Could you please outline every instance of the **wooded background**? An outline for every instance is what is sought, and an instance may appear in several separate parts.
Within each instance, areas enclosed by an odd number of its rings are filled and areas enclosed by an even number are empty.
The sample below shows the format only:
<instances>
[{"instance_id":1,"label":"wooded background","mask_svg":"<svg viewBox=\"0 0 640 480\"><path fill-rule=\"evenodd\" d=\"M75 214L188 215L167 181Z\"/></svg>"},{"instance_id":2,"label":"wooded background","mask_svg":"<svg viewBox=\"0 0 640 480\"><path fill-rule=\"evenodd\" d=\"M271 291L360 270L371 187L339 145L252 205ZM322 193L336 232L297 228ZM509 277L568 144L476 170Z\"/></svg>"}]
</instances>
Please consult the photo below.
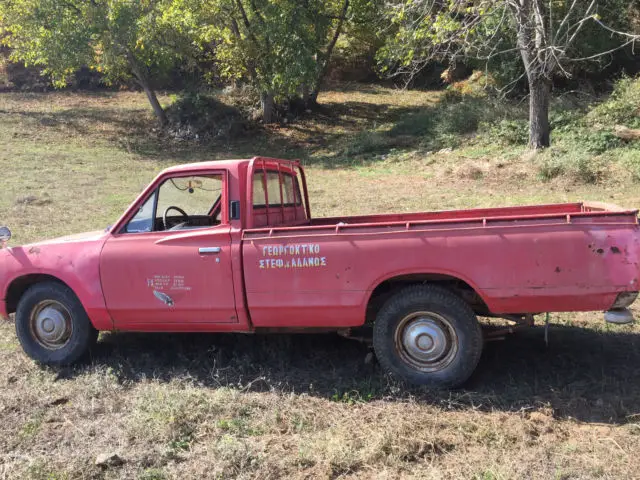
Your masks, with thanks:
<instances>
[{"instance_id":1,"label":"wooded background","mask_svg":"<svg viewBox=\"0 0 640 480\"><path fill-rule=\"evenodd\" d=\"M350 80L387 83L415 88L443 88L459 82L477 70L474 86L458 85L458 89L475 88L501 99L511 96L529 96L529 146L534 149L549 147L551 130L549 112L551 97L564 91L579 90L598 95L612 90L612 79L638 73L640 65L635 47L640 35L640 2L636 0L292 0L95 0L91 1L9 0L0 5L0 30L4 47L4 85L18 88L66 87L83 88L136 86L144 91L161 126L171 123L155 92L159 89L180 90L191 93L225 87L246 88L245 95L253 100L264 124L280 121L285 115L314 108L320 91L333 81Z\"/></svg>"}]
</instances>

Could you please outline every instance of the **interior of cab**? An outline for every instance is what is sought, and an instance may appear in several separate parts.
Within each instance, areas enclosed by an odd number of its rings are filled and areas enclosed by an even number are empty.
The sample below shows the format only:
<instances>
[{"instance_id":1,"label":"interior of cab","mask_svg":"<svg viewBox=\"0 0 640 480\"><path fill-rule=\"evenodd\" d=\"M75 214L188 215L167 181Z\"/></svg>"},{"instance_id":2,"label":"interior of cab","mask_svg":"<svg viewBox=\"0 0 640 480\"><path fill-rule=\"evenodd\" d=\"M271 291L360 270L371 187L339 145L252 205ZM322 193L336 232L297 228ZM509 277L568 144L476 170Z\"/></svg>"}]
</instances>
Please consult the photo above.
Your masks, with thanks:
<instances>
[{"instance_id":1,"label":"interior of cab","mask_svg":"<svg viewBox=\"0 0 640 480\"><path fill-rule=\"evenodd\" d=\"M157 231L174 231L187 230L210 227L221 223L223 178L221 174L211 174L168 178L155 190L147 198L137 213L127 224L124 229L124 233L139 233Z\"/></svg>"}]
</instances>

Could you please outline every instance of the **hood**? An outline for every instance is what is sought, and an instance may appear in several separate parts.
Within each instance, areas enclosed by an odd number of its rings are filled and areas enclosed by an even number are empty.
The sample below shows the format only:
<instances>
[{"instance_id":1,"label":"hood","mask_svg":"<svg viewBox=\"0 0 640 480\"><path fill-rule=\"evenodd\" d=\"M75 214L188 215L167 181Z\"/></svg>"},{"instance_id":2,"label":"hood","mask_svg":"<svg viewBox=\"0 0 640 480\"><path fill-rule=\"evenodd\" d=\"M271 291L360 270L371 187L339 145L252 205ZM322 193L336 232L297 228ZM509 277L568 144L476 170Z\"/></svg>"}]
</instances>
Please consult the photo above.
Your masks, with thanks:
<instances>
[{"instance_id":1,"label":"hood","mask_svg":"<svg viewBox=\"0 0 640 480\"><path fill-rule=\"evenodd\" d=\"M102 230L98 230L96 231L86 232L64 236L52 239L41 241L24 246L26 247L47 245L50 244L55 244L77 242L85 242L98 241L104 239L108 235L108 231Z\"/></svg>"}]
</instances>

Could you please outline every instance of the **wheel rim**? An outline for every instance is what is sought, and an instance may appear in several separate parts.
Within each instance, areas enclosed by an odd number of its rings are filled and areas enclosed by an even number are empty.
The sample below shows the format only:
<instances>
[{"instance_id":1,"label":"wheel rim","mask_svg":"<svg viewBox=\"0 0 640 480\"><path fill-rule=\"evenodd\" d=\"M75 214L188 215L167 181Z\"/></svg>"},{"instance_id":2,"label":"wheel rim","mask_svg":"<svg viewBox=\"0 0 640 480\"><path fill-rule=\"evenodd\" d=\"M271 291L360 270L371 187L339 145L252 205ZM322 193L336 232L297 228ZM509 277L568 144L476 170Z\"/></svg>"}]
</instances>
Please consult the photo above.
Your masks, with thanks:
<instances>
[{"instance_id":1,"label":"wheel rim","mask_svg":"<svg viewBox=\"0 0 640 480\"><path fill-rule=\"evenodd\" d=\"M433 312L415 312L408 315L401 320L395 332L395 348L404 362L413 368L422 372L433 372L441 370L451 363L458 351L458 339L454 328L446 318Z\"/></svg>"},{"instance_id":2,"label":"wheel rim","mask_svg":"<svg viewBox=\"0 0 640 480\"><path fill-rule=\"evenodd\" d=\"M65 346L68 342L72 333L72 324L71 315L66 307L57 301L51 300L46 300L39 303L32 309L30 317L30 329L32 336L38 344L47 349L52 350L56 350Z\"/></svg>"}]
</instances>

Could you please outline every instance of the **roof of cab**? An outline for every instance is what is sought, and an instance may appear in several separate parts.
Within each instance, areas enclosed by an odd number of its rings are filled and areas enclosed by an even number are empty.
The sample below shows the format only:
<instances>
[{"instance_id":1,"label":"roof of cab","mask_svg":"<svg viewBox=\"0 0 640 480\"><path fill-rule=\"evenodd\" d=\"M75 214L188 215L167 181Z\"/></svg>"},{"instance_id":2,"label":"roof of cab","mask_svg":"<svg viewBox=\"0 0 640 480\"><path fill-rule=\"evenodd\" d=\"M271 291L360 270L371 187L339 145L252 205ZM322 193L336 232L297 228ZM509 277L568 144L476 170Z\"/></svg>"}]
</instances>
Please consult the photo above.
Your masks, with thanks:
<instances>
[{"instance_id":1,"label":"roof of cab","mask_svg":"<svg viewBox=\"0 0 640 480\"><path fill-rule=\"evenodd\" d=\"M253 160L263 160L273 162L284 162L288 163L292 161L290 160L281 159L257 156L249 159L239 159L214 161L198 162L186 164L182 164L167 168L161 174L170 173L176 173L199 169L222 169L231 170L236 169L243 164L247 164Z\"/></svg>"}]
</instances>

